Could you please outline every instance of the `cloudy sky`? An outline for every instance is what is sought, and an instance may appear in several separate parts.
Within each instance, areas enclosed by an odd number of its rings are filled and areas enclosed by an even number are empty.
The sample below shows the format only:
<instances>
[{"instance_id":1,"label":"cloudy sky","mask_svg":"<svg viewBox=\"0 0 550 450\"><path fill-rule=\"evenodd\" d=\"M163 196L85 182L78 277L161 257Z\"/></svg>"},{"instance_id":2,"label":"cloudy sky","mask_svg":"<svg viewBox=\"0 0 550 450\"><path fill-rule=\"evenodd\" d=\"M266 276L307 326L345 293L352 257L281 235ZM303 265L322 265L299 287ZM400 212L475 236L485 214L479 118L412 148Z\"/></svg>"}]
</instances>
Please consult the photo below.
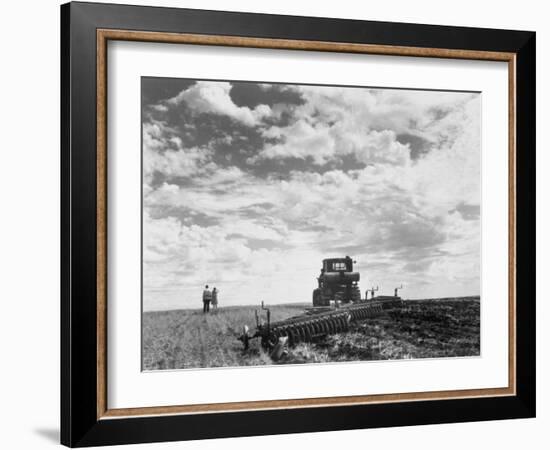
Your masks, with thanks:
<instances>
[{"instance_id":1,"label":"cloudy sky","mask_svg":"<svg viewBox=\"0 0 550 450\"><path fill-rule=\"evenodd\" d=\"M143 185L143 304L145 310L200 307L203 284L216 285L220 292L220 305L275 303L310 301L323 258L351 255L357 262L362 293L372 285L380 285L379 293L390 294L395 286L403 284L402 297L415 298L472 295L480 294L480 94L470 93L238 82L201 81L182 79L142 78Z\"/></svg>"}]
</instances>

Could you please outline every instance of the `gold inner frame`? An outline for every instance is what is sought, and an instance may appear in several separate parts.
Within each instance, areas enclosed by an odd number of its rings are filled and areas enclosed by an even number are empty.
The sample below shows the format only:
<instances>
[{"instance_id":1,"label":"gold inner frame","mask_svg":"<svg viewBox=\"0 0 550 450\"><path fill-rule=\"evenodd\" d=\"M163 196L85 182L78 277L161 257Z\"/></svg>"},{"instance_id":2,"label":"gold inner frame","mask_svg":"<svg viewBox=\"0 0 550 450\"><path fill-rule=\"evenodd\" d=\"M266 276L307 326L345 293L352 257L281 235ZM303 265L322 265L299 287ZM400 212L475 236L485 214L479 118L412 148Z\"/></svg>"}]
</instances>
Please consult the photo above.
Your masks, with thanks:
<instances>
[{"instance_id":1,"label":"gold inner frame","mask_svg":"<svg viewBox=\"0 0 550 450\"><path fill-rule=\"evenodd\" d=\"M335 406L429 400L439 400L481 397L512 396L516 394L516 172L515 168L516 90L516 54L512 53L436 48L428 48L351 43L273 39L230 36L150 32L107 29L97 29L97 36L97 241L97 419L111 419L119 417L206 413ZM436 391L387 394L253 401L191 405L156 406L132 408L109 409L107 402L107 228L107 45L108 40L172 43L314 51L374 54L382 55L499 61L508 63L508 95L509 99L508 124L508 173L509 218L508 223L509 271L508 302L509 311L508 328L509 332L508 353L508 386L500 388Z\"/></svg>"}]
</instances>

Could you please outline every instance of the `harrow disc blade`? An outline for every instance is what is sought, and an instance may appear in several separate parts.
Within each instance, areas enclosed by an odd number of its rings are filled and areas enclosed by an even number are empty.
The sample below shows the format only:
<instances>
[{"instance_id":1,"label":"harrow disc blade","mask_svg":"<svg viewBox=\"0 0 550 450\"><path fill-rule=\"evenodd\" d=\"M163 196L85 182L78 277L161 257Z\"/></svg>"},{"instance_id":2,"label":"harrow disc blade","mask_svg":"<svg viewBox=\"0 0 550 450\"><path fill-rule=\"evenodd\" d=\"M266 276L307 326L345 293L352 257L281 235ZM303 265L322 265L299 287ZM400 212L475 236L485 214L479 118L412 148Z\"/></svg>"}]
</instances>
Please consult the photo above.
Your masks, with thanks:
<instances>
[{"instance_id":1,"label":"harrow disc blade","mask_svg":"<svg viewBox=\"0 0 550 450\"><path fill-rule=\"evenodd\" d=\"M315 321L313 324L316 336L320 335L322 332L320 324L318 321Z\"/></svg>"},{"instance_id":2,"label":"harrow disc blade","mask_svg":"<svg viewBox=\"0 0 550 450\"><path fill-rule=\"evenodd\" d=\"M298 340L295 328L293 327L291 327L288 331L288 336L289 340L288 341L288 345L291 346L295 345L298 341Z\"/></svg>"},{"instance_id":3,"label":"harrow disc blade","mask_svg":"<svg viewBox=\"0 0 550 450\"><path fill-rule=\"evenodd\" d=\"M311 342L313 337L313 328L311 324L309 323L307 323L306 325L305 323L306 340L307 342Z\"/></svg>"},{"instance_id":4,"label":"harrow disc blade","mask_svg":"<svg viewBox=\"0 0 550 450\"><path fill-rule=\"evenodd\" d=\"M300 342L305 341L305 334L304 330L303 325L299 324L298 326L297 324L296 330L298 337L298 338Z\"/></svg>"},{"instance_id":5,"label":"harrow disc blade","mask_svg":"<svg viewBox=\"0 0 550 450\"><path fill-rule=\"evenodd\" d=\"M344 317L342 318L343 322L343 329L344 331L348 331L349 325L349 321L347 317Z\"/></svg>"},{"instance_id":6,"label":"harrow disc blade","mask_svg":"<svg viewBox=\"0 0 550 450\"><path fill-rule=\"evenodd\" d=\"M341 318L342 327L342 331L346 331L347 329L347 321L345 317L343 315Z\"/></svg>"},{"instance_id":7,"label":"harrow disc blade","mask_svg":"<svg viewBox=\"0 0 550 450\"><path fill-rule=\"evenodd\" d=\"M311 338L314 339L314 338L317 333L317 327L315 321L311 321L313 322L310 322Z\"/></svg>"},{"instance_id":8,"label":"harrow disc blade","mask_svg":"<svg viewBox=\"0 0 550 450\"><path fill-rule=\"evenodd\" d=\"M329 331L327 331L331 334L335 333L335 325L333 320L329 318L328 320L327 318L327 326Z\"/></svg>"}]
</instances>

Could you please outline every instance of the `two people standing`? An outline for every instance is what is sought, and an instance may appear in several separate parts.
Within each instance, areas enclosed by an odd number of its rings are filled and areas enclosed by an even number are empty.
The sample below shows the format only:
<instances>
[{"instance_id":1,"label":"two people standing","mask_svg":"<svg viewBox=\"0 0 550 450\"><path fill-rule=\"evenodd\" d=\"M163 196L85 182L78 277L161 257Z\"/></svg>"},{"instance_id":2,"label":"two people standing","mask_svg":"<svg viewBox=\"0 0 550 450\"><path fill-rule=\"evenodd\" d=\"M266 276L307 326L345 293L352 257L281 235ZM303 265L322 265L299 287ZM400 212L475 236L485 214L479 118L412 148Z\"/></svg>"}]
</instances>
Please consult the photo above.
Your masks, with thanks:
<instances>
[{"instance_id":1,"label":"two people standing","mask_svg":"<svg viewBox=\"0 0 550 450\"><path fill-rule=\"evenodd\" d=\"M203 294L202 298L203 302L203 313L208 313L210 310L210 304L212 304L213 310L217 310L218 304L218 292L215 286L211 292L208 285L206 285L204 291L203 289Z\"/></svg>"}]
</instances>

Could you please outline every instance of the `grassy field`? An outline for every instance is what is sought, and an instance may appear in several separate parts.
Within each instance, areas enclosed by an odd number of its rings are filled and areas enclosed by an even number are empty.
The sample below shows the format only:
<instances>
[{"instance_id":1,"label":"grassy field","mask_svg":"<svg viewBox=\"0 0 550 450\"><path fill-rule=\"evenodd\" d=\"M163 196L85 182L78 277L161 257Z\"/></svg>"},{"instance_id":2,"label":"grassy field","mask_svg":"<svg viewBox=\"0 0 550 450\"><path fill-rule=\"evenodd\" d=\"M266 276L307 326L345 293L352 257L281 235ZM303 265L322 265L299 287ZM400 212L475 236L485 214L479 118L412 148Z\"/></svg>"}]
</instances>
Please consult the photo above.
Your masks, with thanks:
<instances>
[{"instance_id":1,"label":"grassy field","mask_svg":"<svg viewBox=\"0 0 550 450\"><path fill-rule=\"evenodd\" d=\"M314 343L301 343L290 349L277 364L418 358L424 358L479 355L480 347L480 309L479 298L407 301L403 309L353 324L349 332L330 336ZM244 324L248 324L253 331L255 306L242 306L223 308L206 315L198 310L178 310L159 312L146 312L143 316L143 370L153 370L276 364L261 347L257 339L252 341L249 351L244 353L242 343L236 339ZM307 304L271 305L272 320L281 320L301 313Z\"/></svg>"}]
</instances>

